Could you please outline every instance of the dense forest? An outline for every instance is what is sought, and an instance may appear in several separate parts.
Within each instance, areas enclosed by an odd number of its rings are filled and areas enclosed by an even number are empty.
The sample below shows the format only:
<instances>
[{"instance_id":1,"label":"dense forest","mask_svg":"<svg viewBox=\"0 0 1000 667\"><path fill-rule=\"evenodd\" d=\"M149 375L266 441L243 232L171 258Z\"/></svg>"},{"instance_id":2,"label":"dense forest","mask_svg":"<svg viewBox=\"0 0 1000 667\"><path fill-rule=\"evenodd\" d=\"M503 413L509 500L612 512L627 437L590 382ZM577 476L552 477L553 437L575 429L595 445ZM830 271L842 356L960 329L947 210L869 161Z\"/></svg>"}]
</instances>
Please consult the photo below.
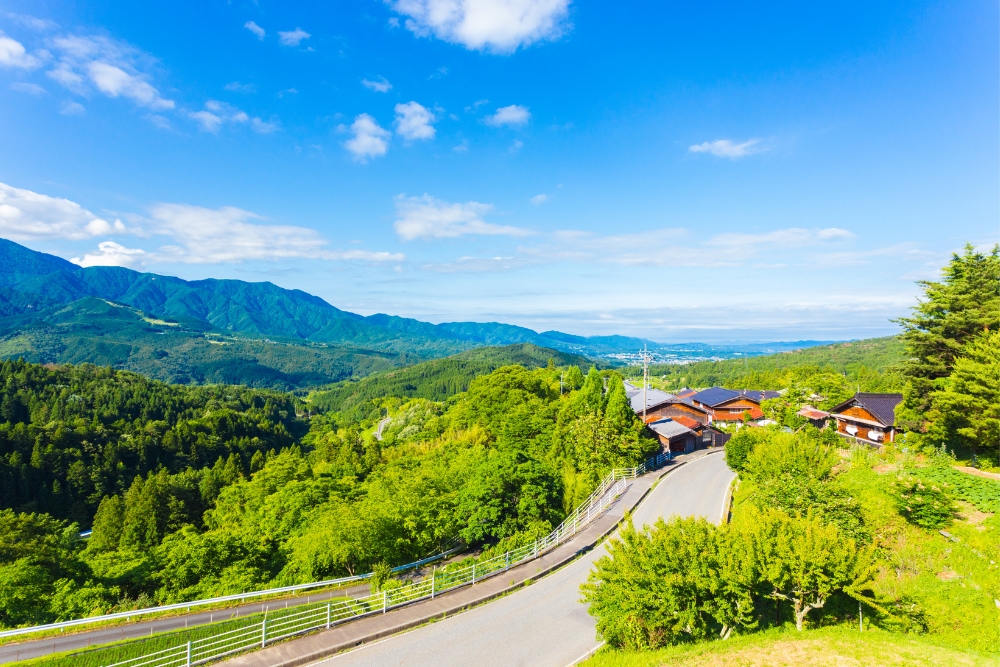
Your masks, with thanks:
<instances>
[{"instance_id":1,"label":"dense forest","mask_svg":"<svg viewBox=\"0 0 1000 667\"><path fill-rule=\"evenodd\" d=\"M550 531L610 467L635 464L656 447L632 412L619 374L592 368L585 376L577 366L505 366L471 381L467 389L442 401L396 398L380 403L391 419L380 441L373 436L374 419L352 420L339 411L305 418L290 395L229 386L183 387L154 382L131 373L90 366L51 368L10 360L2 365L3 394L0 439L4 509L0 511L0 625L14 626L368 571L378 563L397 564L420 558L460 539L473 546L523 542ZM86 541L77 533L90 525L94 531Z\"/></svg>"},{"instance_id":2,"label":"dense forest","mask_svg":"<svg viewBox=\"0 0 1000 667\"><path fill-rule=\"evenodd\" d=\"M350 422L374 417L381 414L380 400L390 397L401 398L423 398L435 401L442 401L457 393L466 391L474 378L491 372L503 366L515 364L531 369L546 366L550 358L559 366L575 365L585 367L591 363L584 357L558 352L528 343L508 346L479 348L441 359L424 362L398 370L376 374L357 380L348 380L310 393L307 400L311 407L321 412L337 412Z\"/></svg>"}]
</instances>

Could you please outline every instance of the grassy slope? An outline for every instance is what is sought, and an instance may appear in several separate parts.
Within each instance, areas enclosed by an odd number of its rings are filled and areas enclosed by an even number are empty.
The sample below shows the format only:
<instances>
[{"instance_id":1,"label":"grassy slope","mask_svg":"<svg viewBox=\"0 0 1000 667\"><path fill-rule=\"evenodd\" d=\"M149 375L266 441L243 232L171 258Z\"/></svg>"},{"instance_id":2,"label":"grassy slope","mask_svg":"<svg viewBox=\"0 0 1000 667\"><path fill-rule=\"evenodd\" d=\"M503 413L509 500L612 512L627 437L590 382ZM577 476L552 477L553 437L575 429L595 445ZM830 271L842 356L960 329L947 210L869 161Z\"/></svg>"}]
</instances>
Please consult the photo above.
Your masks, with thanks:
<instances>
[{"instance_id":1,"label":"grassy slope","mask_svg":"<svg viewBox=\"0 0 1000 667\"><path fill-rule=\"evenodd\" d=\"M471 380L480 375L489 373L504 365L519 364L529 368L544 367L550 358L559 366L574 364L586 371L592 362L586 358L528 344L479 348L445 358L425 362L406 368L370 376L357 381L342 382L326 390L313 392L307 399L317 410L334 411L361 416L372 407L371 401L385 397L418 398L440 401L467 389Z\"/></svg>"},{"instance_id":2,"label":"grassy slope","mask_svg":"<svg viewBox=\"0 0 1000 667\"><path fill-rule=\"evenodd\" d=\"M770 388L750 385L769 384L776 380L776 376L796 372L807 373L823 370L855 376L865 370L883 373L904 361L903 342L897 337L885 337L809 348L772 355L712 362L701 362L685 365L654 365L649 368L655 384L665 388L723 386L743 388ZM641 376L641 369L630 368L629 374Z\"/></svg>"},{"instance_id":3,"label":"grassy slope","mask_svg":"<svg viewBox=\"0 0 1000 667\"><path fill-rule=\"evenodd\" d=\"M835 627L800 633L790 630L779 630L717 642L675 647L649 652L621 652L606 650L583 663L586 667L657 667L664 664L673 667L834 667L984 667L997 664L995 656L940 646L924 638L895 634L876 630L859 633L857 628Z\"/></svg>"},{"instance_id":4,"label":"grassy slope","mask_svg":"<svg viewBox=\"0 0 1000 667\"><path fill-rule=\"evenodd\" d=\"M923 529L907 523L898 512L887 487L898 472L925 464L920 459L887 451L880 456L860 449L836 476L840 485L861 503L867 524L873 528L887 554L876 583L876 590L885 597L906 601L904 606L920 610L927 631L919 634L867 629L872 616L866 616L866 634L858 634L856 621L797 632L791 626L727 640L675 647L653 652L605 651L585 663L590 667L620 666L627 667L663 665L737 667L781 665L898 665L902 666L997 665L1000 652L1000 610L995 602L1000 596L1000 515L978 511L970 503L961 503L961 515L946 529L957 541L946 538L937 531ZM734 497L734 512L753 491L752 482L742 481ZM812 622L836 623L836 619L816 618Z\"/></svg>"}]
</instances>

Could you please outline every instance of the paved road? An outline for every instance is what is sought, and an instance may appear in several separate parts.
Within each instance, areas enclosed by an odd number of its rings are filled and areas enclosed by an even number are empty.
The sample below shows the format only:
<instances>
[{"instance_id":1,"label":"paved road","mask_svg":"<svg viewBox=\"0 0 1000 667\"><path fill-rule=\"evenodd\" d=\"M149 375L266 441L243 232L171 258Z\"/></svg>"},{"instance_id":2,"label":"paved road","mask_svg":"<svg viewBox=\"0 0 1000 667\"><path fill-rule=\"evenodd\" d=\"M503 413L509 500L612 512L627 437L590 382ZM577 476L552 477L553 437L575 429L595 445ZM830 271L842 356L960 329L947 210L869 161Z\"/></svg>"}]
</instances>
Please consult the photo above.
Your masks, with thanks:
<instances>
[{"instance_id":1,"label":"paved road","mask_svg":"<svg viewBox=\"0 0 1000 667\"><path fill-rule=\"evenodd\" d=\"M382 667L386 665L414 667L508 667L526 665L546 667L565 667L597 646L595 623L580 600L579 585L586 579L593 562L605 553L602 546L573 563L532 585L508 596L456 616L316 663L325 667ZM633 513L634 524L639 525L655 522L656 518L674 515L700 515L719 522L727 489L733 475L720 454L713 454L691 462L666 477Z\"/></svg>"}]
</instances>

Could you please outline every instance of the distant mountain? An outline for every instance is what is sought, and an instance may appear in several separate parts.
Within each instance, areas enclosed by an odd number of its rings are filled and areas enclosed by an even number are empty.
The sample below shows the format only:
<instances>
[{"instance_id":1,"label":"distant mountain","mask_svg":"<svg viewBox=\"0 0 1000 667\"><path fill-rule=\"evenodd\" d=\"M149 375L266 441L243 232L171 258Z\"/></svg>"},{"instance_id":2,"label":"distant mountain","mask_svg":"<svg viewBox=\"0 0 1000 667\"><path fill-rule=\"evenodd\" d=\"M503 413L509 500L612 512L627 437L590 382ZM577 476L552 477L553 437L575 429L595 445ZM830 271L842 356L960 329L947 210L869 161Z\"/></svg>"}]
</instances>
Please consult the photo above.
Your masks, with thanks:
<instances>
[{"instance_id":1,"label":"distant mountain","mask_svg":"<svg viewBox=\"0 0 1000 667\"><path fill-rule=\"evenodd\" d=\"M579 355L629 362L644 345L665 360L725 358L738 354L759 354L792 347L746 351L702 345L666 346L642 339L619 336L580 337L556 331L539 332L509 324L464 322L437 324L383 314L364 316L344 311L306 292L281 288L271 283L212 279L192 281L117 267L80 267L70 262L0 238L0 357L22 356L36 362L84 361L112 365L179 382L236 382L281 388L312 386L360 376L372 371L454 354L477 347L528 344Z\"/></svg>"}]
</instances>

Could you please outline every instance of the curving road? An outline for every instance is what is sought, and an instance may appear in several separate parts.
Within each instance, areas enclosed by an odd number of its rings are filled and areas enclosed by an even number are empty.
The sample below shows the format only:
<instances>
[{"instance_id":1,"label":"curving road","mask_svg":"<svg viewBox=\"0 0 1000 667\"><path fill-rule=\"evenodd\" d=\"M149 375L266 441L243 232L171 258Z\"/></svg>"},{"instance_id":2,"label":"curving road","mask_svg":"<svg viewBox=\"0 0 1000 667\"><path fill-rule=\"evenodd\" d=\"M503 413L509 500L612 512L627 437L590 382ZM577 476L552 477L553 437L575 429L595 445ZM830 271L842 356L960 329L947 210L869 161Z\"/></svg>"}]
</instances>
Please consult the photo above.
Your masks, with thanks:
<instances>
[{"instance_id":1,"label":"curving road","mask_svg":"<svg viewBox=\"0 0 1000 667\"><path fill-rule=\"evenodd\" d=\"M386 665L417 667L507 667L525 665L549 667L565 667L597 647L595 622L581 602L579 587L586 579L593 562L606 552L599 547L562 569L508 596L450 618L314 663L326 667L382 667ZM636 526L674 515L699 515L718 523L721 517L727 489L734 475L726 466L723 456L715 454L694 460L666 476L632 514Z\"/></svg>"}]
</instances>

